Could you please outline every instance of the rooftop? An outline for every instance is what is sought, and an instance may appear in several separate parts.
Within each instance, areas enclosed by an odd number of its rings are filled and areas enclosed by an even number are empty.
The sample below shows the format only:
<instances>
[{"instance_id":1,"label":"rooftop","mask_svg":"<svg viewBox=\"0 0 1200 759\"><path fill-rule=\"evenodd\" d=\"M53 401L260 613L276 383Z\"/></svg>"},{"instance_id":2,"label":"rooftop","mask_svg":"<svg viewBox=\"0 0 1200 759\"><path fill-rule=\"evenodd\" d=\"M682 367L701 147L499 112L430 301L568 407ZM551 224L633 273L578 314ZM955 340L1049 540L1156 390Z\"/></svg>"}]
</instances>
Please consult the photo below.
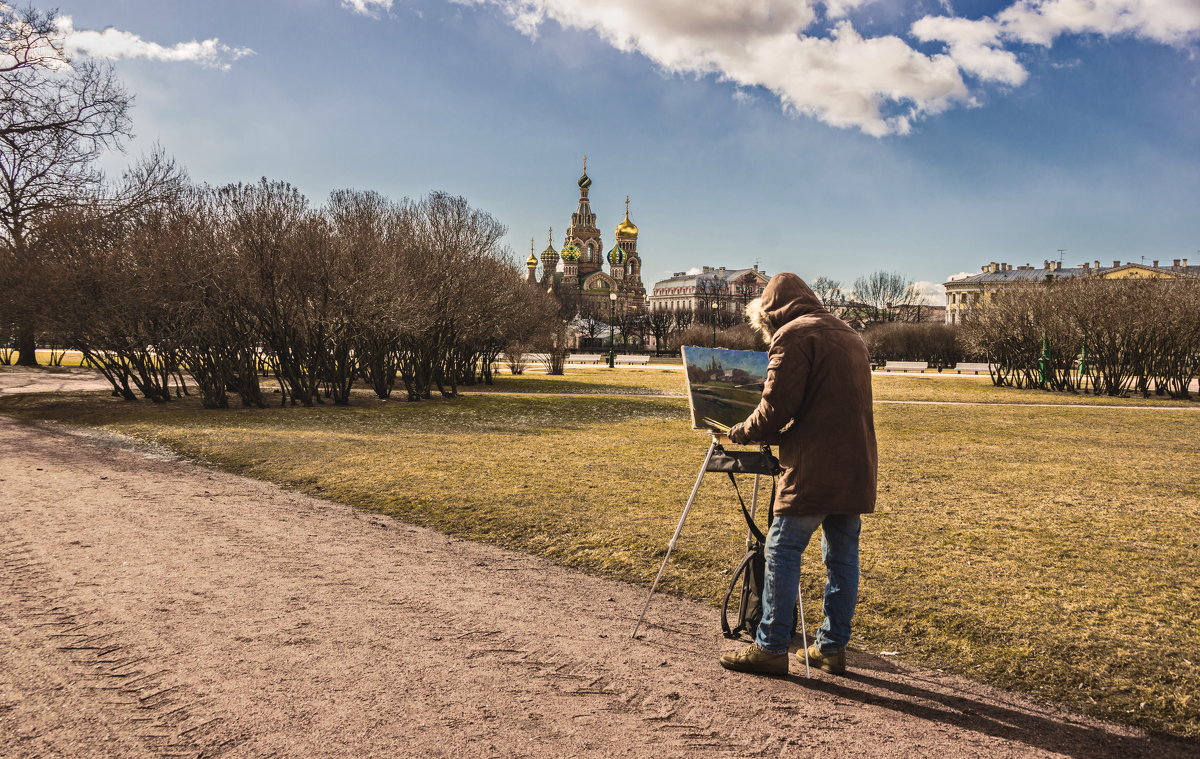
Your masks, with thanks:
<instances>
[{"instance_id":1,"label":"rooftop","mask_svg":"<svg viewBox=\"0 0 1200 759\"><path fill-rule=\"evenodd\" d=\"M756 266L751 268L735 269L729 269L725 267L712 267L706 266L699 272L676 272L669 278L655 282L653 287L685 287L702 279L709 280L714 280L732 281L753 273L761 274L765 279L767 275Z\"/></svg>"},{"instance_id":2,"label":"rooftop","mask_svg":"<svg viewBox=\"0 0 1200 759\"><path fill-rule=\"evenodd\" d=\"M1059 261L1044 260L1042 267L1035 267L1031 265L1013 266L1009 264L992 262L981 267L981 273L945 282L946 286L985 283L1016 282L1043 282L1049 275L1055 278L1072 277L1093 274L1101 274L1127 268L1147 269L1173 275L1200 276L1200 265L1189 265L1188 259L1174 259L1170 265L1160 265L1160 261L1156 260L1151 263L1113 261L1111 266L1102 266L1099 260L1073 267L1063 267Z\"/></svg>"}]
</instances>

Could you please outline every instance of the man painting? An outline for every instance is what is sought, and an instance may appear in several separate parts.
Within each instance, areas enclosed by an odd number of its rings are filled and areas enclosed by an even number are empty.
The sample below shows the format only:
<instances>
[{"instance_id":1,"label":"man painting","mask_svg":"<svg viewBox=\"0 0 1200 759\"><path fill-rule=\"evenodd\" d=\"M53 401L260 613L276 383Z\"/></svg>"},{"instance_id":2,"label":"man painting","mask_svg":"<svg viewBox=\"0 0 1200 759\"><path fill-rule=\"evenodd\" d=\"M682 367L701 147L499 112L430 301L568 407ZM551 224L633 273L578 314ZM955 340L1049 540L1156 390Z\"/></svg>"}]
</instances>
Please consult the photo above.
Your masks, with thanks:
<instances>
[{"instance_id":1,"label":"man painting","mask_svg":"<svg viewBox=\"0 0 1200 759\"><path fill-rule=\"evenodd\" d=\"M753 644L738 652L722 656L721 665L730 670L786 676L799 585L801 556L813 533L822 527L822 552L827 571L824 604L826 617L807 653L813 665L829 673L845 672L845 649L849 641L858 588L860 515L875 508L877 456L873 420L870 364L866 347L856 332L826 310L811 289L796 274L782 273L772 278L761 296L746 306L750 321L770 341L768 374L760 403L750 416L727 433L730 442L777 444L783 471L779 476L774 519L767 537L765 582L762 596L763 614Z\"/></svg>"}]
</instances>

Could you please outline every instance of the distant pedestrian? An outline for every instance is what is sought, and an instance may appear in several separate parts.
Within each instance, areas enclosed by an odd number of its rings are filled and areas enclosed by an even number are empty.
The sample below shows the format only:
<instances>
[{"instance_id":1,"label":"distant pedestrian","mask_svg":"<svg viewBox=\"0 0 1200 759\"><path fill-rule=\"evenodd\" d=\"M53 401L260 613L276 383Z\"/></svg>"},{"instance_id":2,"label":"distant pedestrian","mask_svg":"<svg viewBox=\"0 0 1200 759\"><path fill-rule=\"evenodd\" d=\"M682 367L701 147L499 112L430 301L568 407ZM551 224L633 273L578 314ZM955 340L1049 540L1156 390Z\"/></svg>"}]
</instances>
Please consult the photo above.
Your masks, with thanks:
<instances>
[{"instance_id":1,"label":"distant pedestrian","mask_svg":"<svg viewBox=\"0 0 1200 759\"><path fill-rule=\"evenodd\" d=\"M751 415L728 432L730 442L778 444L782 467L774 507L776 516L767 537L765 582L762 595L763 615L753 643L741 651L723 656L720 664L730 670L777 675L786 675L799 585L802 554L816 528L822 527L822 552L827 571L824 599L825 619L807 653L813 665L827 672L843 673L858 591L860 515L875 510L877 455L874 429L870 365L865 343L853 329L827 311L807 284L794 273L774 275L761 296L746 306L750 321L770 341L768 374L760 403Z\"/></svg>"}]
</instances>

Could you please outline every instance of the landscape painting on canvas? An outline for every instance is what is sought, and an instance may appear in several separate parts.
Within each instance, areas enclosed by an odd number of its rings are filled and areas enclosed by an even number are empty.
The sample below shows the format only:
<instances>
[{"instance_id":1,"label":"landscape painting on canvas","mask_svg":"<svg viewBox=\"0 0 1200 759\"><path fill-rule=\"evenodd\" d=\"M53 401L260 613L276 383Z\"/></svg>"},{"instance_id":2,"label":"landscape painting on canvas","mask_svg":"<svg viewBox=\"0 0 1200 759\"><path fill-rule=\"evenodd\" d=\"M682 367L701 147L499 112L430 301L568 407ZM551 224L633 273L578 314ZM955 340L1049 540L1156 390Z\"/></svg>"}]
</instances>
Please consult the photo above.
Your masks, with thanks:
<instances>
[{"instance_id":1,"label":"landscape painting on canvas","mask_svg":"<svg viewBox=\"0 0 1200 759\"><path fill-rule=\"evenodd\" d=\"M687 376L688 392L694 429L709 429L715 427L704 420L709 419L728 427L744 421L759 402L767 374L768 354L764 352L683 346L682 353Z\"/></svg>"}]
</instances>

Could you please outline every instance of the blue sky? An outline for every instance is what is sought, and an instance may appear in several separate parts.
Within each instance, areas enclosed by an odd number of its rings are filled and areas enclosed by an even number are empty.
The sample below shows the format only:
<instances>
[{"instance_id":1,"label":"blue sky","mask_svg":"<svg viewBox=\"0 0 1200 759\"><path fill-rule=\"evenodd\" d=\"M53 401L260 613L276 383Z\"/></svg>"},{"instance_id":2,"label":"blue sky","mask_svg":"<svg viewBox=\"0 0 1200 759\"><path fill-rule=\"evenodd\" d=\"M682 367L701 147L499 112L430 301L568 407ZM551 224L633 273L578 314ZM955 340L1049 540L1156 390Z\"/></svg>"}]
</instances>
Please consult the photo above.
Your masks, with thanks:
<instances>
[{"instance_id":1,"label":"blue sky","mask_svg":"<svg viewBox=\"0 0 1200 759\"><path fill-rule=\"evenodd\" d=\"M593 205L608 243L629 194L647 282L698 265L748 266L844 280L884 267L933 283L992 261L1039 265L1065 247L1064 262L1200 258L1200 0L1028 0L1008 2L710 0L705 5L672 0L319 0L57 0L75 33L112 27L126 34L79 41L80 54L113 57L119 74L136 94L134 154L158 142L200 181L222 183L266 176L292 181L316 201L340 186L373 189L399 198L438 189L464 195L509 226L509 243L522 259L533 236L540 252L552 224L557 248L576 200L580 157L588 153ZM198 50L171 47L192 41L218 40ZM1092 9L1089 16L1071 15L1071 3ZM708 7L702 18L680 9ZM115 170L128 156L106 161Z\"/></svg>"}]
</instances>

